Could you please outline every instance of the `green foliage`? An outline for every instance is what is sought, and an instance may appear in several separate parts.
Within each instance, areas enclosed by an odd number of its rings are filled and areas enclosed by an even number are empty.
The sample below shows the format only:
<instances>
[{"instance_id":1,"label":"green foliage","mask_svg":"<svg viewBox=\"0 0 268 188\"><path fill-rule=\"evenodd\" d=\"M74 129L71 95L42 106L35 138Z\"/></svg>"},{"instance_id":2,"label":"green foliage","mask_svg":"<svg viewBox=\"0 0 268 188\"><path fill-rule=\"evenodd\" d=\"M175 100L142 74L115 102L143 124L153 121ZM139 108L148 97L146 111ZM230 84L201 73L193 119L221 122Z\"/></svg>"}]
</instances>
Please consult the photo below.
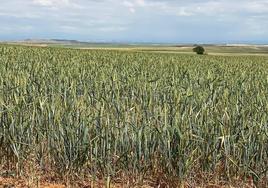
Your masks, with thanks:
<instances>
[{"instance_id":1,"label":"green foliage","mask_svg":"<svg viewBox=\"0 0 268 188\"><path fill-rule=\"evenodd\" d=\"M0 59L0 166L15 165L21 174L23 170L23 165L31 153L41 167L50 166L57 174L66 175L74 174L111 177L111 180L121 172L148 175L159 172L182 179L197 171L214 173L219 165L223 165L225 178L240 175L253 175L257 180L267 177L268 109L268 66L266 57L227 57L140 53L98 50L77 50L65 49L0 46L0 51L4 54Z\"/></svg>"},{"instance_id":2,"label":"green foliage","mask_svg":"<svg viewBox=\"0 0 268 188\"><path fill-rule=\"evenodd\" d=\"M197 46L193 48L193 52L195 52L200 55L204 54L205 50L204 47L201 46Z\"/></svg>"}]
</instances>

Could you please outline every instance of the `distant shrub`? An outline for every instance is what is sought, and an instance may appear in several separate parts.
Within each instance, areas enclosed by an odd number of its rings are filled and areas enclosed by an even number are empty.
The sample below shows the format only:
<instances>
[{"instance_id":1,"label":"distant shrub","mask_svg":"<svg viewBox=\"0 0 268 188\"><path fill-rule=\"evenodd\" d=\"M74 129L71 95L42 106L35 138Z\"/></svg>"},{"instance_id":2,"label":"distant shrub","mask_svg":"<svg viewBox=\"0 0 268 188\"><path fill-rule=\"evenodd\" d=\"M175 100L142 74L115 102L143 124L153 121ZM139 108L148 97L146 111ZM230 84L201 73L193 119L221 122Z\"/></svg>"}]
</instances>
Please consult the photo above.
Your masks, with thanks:
<instances>
[{"instance_id":1,"label":"distant shrub","mask_svg":"<svg viewBox=\"0 0 268 188\"><path fill-rule=\"evenodd\" d=\"M204 47L200 46L197 46L193 48L193 52L195 52L200 55L203 55L205 51Z\"/></svg>"}]
</instances>

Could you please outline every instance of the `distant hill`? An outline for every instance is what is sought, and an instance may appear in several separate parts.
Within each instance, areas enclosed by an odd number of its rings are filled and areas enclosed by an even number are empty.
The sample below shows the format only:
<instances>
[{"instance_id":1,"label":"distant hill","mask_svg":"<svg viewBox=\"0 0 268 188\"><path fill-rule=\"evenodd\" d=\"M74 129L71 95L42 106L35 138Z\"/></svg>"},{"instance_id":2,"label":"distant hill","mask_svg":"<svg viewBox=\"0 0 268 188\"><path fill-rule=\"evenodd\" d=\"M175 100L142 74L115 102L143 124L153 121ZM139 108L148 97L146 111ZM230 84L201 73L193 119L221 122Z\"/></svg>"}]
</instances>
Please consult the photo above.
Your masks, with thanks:
<instances>
[{"instance_id":1,"label":"distant hill","mask_svg":"<svg viewBox=\"0 0 268 188\"><path fill-rule=\"evenodd\" d=\"M41 43L48 44L91 44L88 42L82 42L77 40L73 40L59 39L25 39L27 40L19 41L17 42L28 43L34 43L43 44Z\"/></svg>"}]
</instances>

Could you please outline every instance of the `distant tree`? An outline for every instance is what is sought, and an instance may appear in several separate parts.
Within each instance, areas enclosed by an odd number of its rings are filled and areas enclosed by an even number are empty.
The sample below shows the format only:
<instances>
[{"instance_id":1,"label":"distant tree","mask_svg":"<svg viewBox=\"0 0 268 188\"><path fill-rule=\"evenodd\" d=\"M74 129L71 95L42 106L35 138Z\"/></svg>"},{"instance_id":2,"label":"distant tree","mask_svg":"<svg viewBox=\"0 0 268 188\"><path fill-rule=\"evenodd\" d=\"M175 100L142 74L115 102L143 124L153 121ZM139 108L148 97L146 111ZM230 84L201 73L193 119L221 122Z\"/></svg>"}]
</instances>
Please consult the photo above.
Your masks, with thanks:
<instances>
[{"instance_id":1,"label":"distant tree","mask_svg":"<svg viewBox=\"0 0 268 188\"><path fill-rule=\"evenodd\" d=\"M197 45L199 46L197 46L193 48L193 52L195 52L200 55L203 55L205 51L204 47Z\"/></svg>"}]
</instances>

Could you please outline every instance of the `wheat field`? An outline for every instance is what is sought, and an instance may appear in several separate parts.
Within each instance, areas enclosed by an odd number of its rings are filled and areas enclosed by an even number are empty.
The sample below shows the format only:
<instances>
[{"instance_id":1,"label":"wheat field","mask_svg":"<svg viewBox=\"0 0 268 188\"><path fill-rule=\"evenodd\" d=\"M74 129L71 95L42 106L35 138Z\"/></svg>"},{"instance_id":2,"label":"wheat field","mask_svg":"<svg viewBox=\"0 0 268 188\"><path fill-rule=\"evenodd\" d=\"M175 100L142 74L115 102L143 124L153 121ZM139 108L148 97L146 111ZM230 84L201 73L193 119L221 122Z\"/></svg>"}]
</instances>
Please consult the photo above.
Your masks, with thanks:
<instances>
[{"instance_id":1,"label":"wheat field","mask_svg":"<svg viewBox=\"0 0 268 188\"><path fill-rule=\"evenodd\" d=\"M164 181L172 187L184 181L195 182L202 176L220 181L229 181L238 177L246 181L250 176L256 185L267 186L268 168L268 56L200 56L188 54L175 54L98 50L87 50L14 46L10 45L0 45L0 174L6 173L21 177L32 177L32 181L47 174L70 180L92 180L103 179L108 187L122 178L133 177L133 182Z\"/></svg>"}]
</instances>

